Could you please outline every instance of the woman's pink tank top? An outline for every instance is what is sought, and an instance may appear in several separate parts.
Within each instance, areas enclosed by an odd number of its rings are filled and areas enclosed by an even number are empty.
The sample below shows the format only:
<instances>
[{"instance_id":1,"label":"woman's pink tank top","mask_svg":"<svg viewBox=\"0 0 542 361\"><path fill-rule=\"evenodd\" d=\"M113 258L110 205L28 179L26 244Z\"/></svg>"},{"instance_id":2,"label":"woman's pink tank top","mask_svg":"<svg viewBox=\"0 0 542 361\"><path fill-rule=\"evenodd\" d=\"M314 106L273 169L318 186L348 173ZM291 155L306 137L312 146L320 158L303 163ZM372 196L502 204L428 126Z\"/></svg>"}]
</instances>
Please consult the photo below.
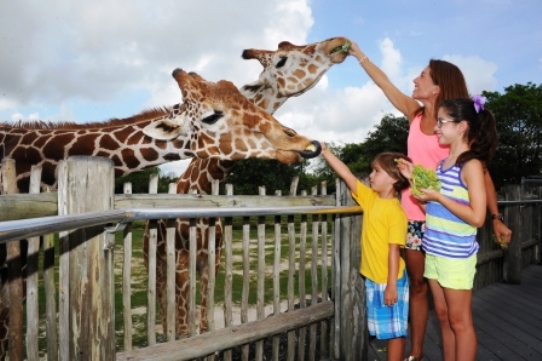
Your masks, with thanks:
<instances>
[{"instance_id":1,"label":"woman's pink tank top","mask_svg":"<svg viewBox=\"0 0 542 361\"><path fill-rule=\"evenodd\" d=\"M410 125L407 146L408 155L412 160L414 164L420 164L426 168L436 169L437 163L449 155L449 146L443 146L439 144L436 134L431 135L427 135L422 132L420 127L421 123L422 114L418 114L413 120ZM415 198L411 195L410 188L408 188L402 192L401 203L408 219L412 221L425 221L425 213L417 202Z\"/></svg>"}]
</instances>

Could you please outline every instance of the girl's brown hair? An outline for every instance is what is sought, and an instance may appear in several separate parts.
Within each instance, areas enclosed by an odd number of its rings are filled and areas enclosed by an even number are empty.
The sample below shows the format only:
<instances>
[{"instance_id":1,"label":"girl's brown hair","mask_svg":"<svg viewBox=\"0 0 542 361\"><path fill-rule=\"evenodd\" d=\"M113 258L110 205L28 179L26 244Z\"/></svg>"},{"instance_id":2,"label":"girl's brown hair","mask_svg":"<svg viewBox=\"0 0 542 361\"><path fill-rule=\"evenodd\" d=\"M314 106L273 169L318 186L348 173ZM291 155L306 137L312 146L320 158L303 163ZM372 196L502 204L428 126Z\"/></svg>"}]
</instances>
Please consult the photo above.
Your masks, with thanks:
<instances>
[{"instance_id":1,"label":"girl's brown hair","mask_svg":"<svg viewBox=\"0 0 542 361\"><path fill-rule=\"evenodd\" d=\"M459 155L455 164L461 165L475 158L487 165L494 155L496 150L498 140L496 126L496 119L490 110L486 109L476 110L472 98L457 98L447 100L442 104L441 109L456 122L466 121L469 126L468 131L465 135L466 141L470 149Z\"/></svg>"},{"instance_id":2,"label":"girl's brown hair","mask_svg":"<svg viewBox=\"0 0 542 361\"><path fill-rule=\"evenodd\" d=\"M398 167L397 159L403 159L412 162L410 158L400 153L394 152L384 152L377 155L372 162L373 166L376 162L389 176L396 180L393 186L396 192L398 193L405 189L409 187L409 181L401 173Z\"/></svg>"}]
</instances>

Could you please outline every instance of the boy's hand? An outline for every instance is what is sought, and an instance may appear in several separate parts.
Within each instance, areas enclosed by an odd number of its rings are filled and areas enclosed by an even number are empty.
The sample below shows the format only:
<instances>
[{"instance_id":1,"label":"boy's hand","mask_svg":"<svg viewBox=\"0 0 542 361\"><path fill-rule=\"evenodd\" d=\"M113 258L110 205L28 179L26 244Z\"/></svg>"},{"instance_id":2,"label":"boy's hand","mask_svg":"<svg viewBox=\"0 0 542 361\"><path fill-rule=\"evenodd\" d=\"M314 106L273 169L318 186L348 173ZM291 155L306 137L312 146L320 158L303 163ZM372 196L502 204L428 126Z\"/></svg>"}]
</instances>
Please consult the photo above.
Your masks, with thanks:
<instances>
[{"instance_id":1,"label":"boy's hand","mask_svg":"<svg viewBox=\"0 0 542 361\"><path fill-rule=\"evenodd\" d=\"M397 287L387 286L384 293L384 302L386 306L393 306L397 301L398 300Z\"/></svg>"}]
</instances>

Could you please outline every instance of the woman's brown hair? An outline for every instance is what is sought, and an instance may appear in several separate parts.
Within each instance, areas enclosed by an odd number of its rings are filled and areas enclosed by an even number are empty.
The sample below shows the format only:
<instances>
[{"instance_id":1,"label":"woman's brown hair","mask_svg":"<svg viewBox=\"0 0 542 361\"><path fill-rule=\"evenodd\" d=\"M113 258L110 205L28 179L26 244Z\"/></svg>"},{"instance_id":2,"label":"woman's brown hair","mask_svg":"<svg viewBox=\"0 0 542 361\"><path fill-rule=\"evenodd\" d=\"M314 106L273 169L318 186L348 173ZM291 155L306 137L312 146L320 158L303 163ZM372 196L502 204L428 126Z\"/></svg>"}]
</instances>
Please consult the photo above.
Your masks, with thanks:
<instances>
[{"instance_id":1,"label":"woman's brown hair","mask_svg":"<svg viewBox=\"0 0 542 361\"><path fill-rule=\"evenodd\" d=\"M433 108L434 114L432 114L433 118L436 119L438 111L442 103L446 100L456 98L465 98L469 96L465 79L460 69L455 65L446 61L442 60L431 59L429 63L430 75L434 84L439 86L440 90L435 104ZM416 110L415 114L424 113L424 107L421 107Z\"/></svg>"}]
</instances>

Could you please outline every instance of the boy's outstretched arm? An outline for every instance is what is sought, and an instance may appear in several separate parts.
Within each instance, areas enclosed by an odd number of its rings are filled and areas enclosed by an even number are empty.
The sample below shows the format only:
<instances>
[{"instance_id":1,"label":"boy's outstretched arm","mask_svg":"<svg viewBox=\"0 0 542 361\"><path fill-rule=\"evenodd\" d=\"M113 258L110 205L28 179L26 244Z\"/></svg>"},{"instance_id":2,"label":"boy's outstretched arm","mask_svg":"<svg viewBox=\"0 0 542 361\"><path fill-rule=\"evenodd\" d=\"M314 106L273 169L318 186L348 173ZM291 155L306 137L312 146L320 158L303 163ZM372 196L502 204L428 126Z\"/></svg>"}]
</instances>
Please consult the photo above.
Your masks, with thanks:
<instances>
[{"instance_id":1,"label":"boy's outstretched arm","mask_svg":"<svg viewBox=\"0 0 542 361\"><path fill-rule=\"evenodd\" d=\"M332 169L337 173L339 177L343 179L347 186L353 194L357 194L357 182L358 180L350 170L339 158L334 155L324 143L322 143L322 150L321 154Z\"/></svg>"}]
</instances>

